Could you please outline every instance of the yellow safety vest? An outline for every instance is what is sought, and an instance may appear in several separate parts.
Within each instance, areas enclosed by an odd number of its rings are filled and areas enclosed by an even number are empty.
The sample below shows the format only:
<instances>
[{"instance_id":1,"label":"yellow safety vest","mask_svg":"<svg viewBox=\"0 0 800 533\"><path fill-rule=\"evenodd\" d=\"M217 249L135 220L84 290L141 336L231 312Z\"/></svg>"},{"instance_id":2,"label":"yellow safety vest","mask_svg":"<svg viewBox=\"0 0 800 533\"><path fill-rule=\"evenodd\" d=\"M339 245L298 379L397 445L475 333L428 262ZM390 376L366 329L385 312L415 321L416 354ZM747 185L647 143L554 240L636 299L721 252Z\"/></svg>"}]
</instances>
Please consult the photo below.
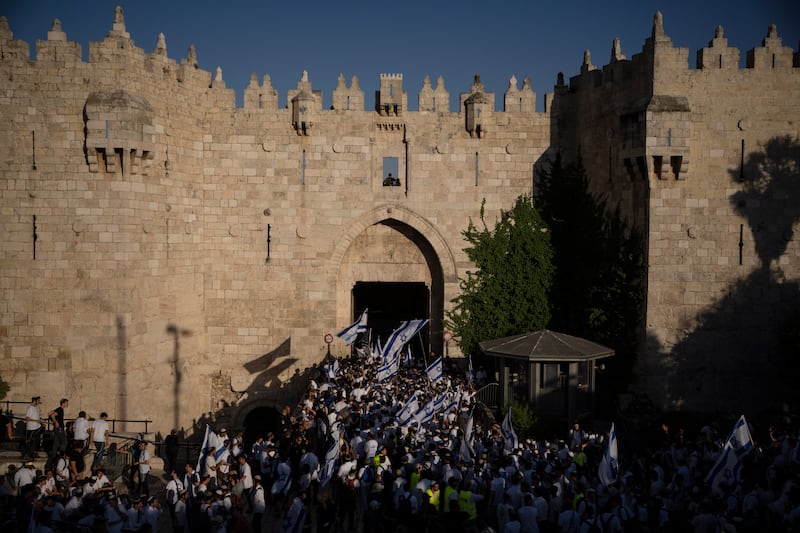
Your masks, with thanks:
<instances>
[{"instance_id":1,"label":"yellow safety vest","mask_svg":"<svg viewBox=\"0 0 800 533\"><path fill-rule=\"evenodd\" d=\"M477 517L477 510L476 505L471 499L472 492L468 491L460 491L458 503L459 503L459 507L463 512L467 513L469 520L475 520Z\"/></svg>"},{"instance_id":2,"label":"yellow safety vest","mask_svg":"<svg viewBox=\"0 0 800 533\"><path fill-rule=\"evenodd\" d=\"M449 486L447 486L444 493L443 512L450 512L450 495L457 492L457 490Z\"/></svg>"},{"instance_id":3,"label":"yellow safety vest","mask_svg":"<svg viewBox=\"0 0 800 533\"><path fill-rule=\"evenodd\" d=\"M441 491L432 492L432 489L427 489L426 493L429 499L429 503L438 511Z\"/></svg>"}]
</instances>

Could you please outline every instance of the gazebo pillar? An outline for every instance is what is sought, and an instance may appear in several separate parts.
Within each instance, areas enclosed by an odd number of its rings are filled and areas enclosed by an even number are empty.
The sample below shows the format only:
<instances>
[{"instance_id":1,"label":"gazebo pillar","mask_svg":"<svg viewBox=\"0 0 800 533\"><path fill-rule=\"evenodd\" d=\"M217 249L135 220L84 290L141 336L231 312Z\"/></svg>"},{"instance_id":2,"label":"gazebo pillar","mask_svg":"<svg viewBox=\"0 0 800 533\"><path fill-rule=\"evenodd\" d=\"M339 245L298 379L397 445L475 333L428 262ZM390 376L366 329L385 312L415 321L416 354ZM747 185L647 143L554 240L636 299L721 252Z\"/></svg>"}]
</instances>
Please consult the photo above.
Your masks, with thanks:
<instances>
[{"instance_id":1,"label":"gazebo pillar","mask_svg":"<svg viewBox=\"0 0 800 533\"><path fill-rule=\"evenodd\" d=\"M510 384L509 381L509 373L506 358L502 357L499 360L499 372L500 394L499 405L505 408L509 403L510 396L509 391Z\"/></svg>"},{"instance_id":2,"label":"gazebo pillar","mask_svg":"<svg viewBox=\"0 0 800 533\"><path fill-rule=\"evenodd\" d=\"M567 413L567 418L569 423L576 419L576 397L578 386L578 362L570 362L568 368L568 390Z\"/></svg>"}]
</instances>

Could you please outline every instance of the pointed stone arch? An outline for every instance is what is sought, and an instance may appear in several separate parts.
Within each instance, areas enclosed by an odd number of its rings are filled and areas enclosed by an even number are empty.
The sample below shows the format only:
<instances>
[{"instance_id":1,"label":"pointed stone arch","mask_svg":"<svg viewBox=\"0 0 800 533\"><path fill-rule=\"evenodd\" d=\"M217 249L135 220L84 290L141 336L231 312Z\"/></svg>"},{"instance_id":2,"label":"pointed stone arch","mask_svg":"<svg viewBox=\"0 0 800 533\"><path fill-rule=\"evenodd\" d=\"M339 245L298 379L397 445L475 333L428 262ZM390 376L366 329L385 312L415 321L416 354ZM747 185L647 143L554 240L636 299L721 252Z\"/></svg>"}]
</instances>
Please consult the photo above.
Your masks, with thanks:
<instances>
[{"instance_id":1,"label":"pointed stone arch","mask_svg":"<svg viewBox=\"0 0 800 533\"><path fill-rule=\"evenodd\" d=\"M430 350L442 354L444 309L459 287L455 260L449 245L430 221L404 207L390 204L380 206L354 219L345 233L336 244L331 258L330 281L336 285L336 319L338 324L350 323L353 318L352 289L356 281L424 281L430 288ZM360 246L358 239L377 231L394 234L399 239L405 238L418 253L416 269L405 266L392 266L390 261L377 268L371 269L367 279L353 266L360 261L352 255L357 252L352 246ZM383 228L372 228L379 225Z\"/></svg>"}]
</instances>

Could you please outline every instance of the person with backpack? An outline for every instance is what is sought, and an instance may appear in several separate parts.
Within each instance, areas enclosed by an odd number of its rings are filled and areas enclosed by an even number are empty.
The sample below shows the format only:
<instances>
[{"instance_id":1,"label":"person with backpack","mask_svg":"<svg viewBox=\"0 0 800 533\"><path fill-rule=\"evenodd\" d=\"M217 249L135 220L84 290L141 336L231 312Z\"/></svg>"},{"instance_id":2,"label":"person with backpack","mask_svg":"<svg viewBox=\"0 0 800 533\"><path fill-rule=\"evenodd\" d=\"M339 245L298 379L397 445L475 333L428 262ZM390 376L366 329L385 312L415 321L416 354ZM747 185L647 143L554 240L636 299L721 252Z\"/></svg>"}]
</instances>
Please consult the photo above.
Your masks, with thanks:
<instances>
[{"instance_id":1,"label":"person with backpack","mask_svg":"<svg viewBox=\"0 0 800 533\"><path fill-rule=\"evenodd\" d=\"M361 508L366 509L376 476L372 458L366 456L363 460L363 465L358 472L358 478L360 482L359 490L360 496Z\"/></svg>"},{"instance_id":2,"label":"person with backpack","mask_svg":"<svg viewBox=\"0 0 800 533\"><path fill-rule=\"evenodd\" d=\"M405 482L399 492L396 504L396 510L399 523L404 525L410 528L414 528L416 524L416 520L419 512L419 503L414 493L409 490L409 483Z\"/></svg>"}]
</instances>

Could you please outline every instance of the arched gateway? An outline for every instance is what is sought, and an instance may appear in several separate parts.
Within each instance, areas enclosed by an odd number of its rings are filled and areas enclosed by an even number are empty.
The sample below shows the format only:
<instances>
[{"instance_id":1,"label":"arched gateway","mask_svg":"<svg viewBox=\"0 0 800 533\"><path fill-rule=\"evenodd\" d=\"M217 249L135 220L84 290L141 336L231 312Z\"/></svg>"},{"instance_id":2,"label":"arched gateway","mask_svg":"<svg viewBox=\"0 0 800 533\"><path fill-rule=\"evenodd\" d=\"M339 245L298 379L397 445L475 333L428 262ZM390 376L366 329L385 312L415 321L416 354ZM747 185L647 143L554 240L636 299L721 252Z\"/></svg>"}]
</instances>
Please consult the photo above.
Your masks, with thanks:
<instances>
[{"instance_id":1,"label":"arched gateway","mask_svg":"<svg viewBox=\"0 0 800 533\"><path fill-rule=\"evenodd\" d=\"M336 283L336 324L348 324L365 308L370 308L370 325L374 334L384 339L403 320L429 317L430 323L422 343L412 343L412 350L418 354L424 348L426 352L442 353L444 309L457 288L457 278L454 258L450 248L431 222L407 208L395 205L382 205L354 221L333 252L331 272L338 272Z\"/></svg>"}]
</instances>

